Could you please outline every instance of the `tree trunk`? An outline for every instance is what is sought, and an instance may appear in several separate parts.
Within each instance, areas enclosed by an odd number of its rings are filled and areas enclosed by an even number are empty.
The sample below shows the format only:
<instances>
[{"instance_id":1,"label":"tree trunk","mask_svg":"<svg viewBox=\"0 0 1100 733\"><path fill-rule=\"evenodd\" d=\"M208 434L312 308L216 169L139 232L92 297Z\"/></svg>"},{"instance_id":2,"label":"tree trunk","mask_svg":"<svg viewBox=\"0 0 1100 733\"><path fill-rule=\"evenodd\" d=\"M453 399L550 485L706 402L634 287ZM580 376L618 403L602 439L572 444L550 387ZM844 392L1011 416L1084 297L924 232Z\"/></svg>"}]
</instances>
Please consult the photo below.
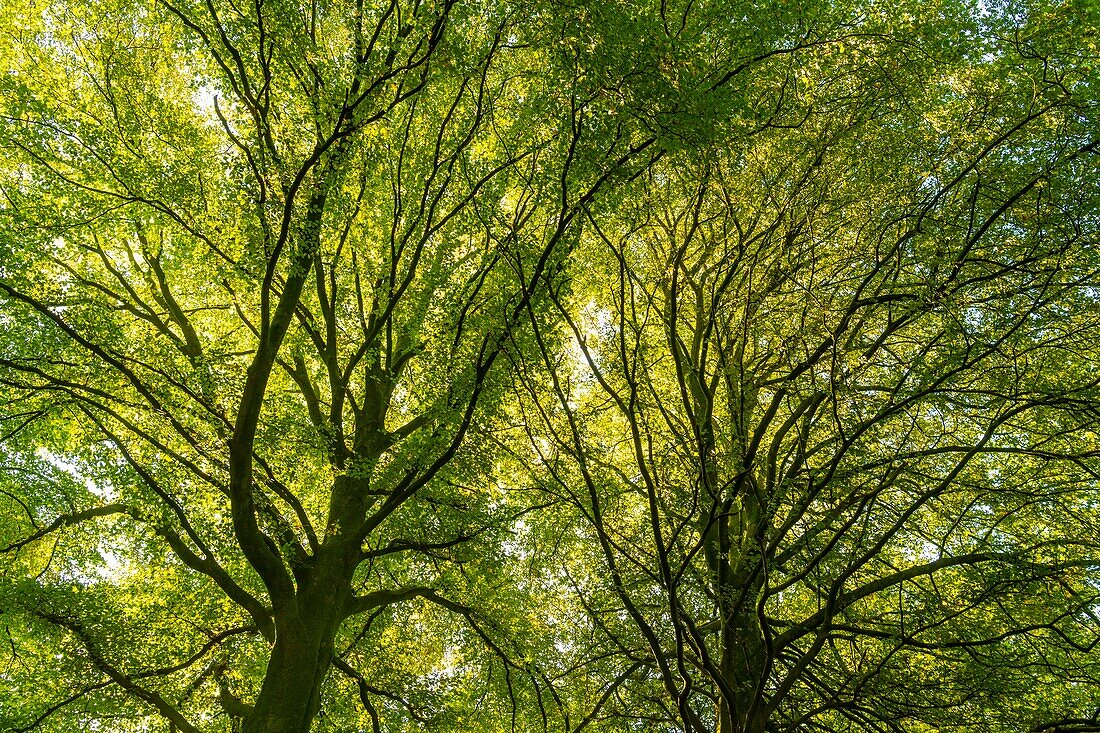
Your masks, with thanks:
<instances>
[{"instance_id":1,"label":"tree trunk","mask_svg":"<svg viewBox=\"0 0 1100 733\"><path fill-rule=\"evenodd\" d=\"M322 573L322 576L337 581L327 588L322 587L320 577L298 596L300 612L276 625L276 639L261 689L251 712L244 721L242 733L308 733L312 721L320 709L320 688L332 664L335 635L345 614L347 582Z\"/></svg>"},{"instance_id":2,"label":"tree trunk","mask_svg":"<svg viewBox=\"0 0 1100 733\"><path fill-rule=\"evenodd\" d=\"M320 685L331 663L332 639L325 641L317 630L308 628L303 623L298 633L279 633L274 646L262 687L252 710L243 722L242 733L308 733L312 720L320 709Z\"/></svg>"},{"instance_id":3,"label":"tree trunk","mask_svg":"<svg viewBox=\"0 0 1100 733\"><path fill-rule=\"evenodd\" d=\"M756 601L762 588L762 576L757 572L761 550L757 532L761 514L759 505L750 492L740 499L723 530L721 539L723 551L720 558L731 557L732 563L720 565L718 576L719 609L721 617L721 672L725 684L732 693L732 699L720 696L717 726L718 733L763 733L766 717L760 705L755 704L766 661L765 643L757 614Z\"/></svg>"},{"instance_id":4,"label":"tree trunk","mask_svg":"<svg viewBox=\"0 0 1100 733\"><path fill-rule=\"evenodd\" d=\"M333 661L334 638L347 613L352 595L351 582L355 566L357 545L348 543L345 534L319 548L312 568L304 575L300 590L295 598L296 607L276 614L276 639L261 689L251 712L244 721L241 733L309 733L312 721L320 710L320 690Z\"/></svg>"},{"instance_id":5,"label":"tree trunk","mask_svg":"<svg viewBox=\"0 0 1100 733\"><path fill-rule=\"evenodd\" d=\"M727 685L735 693L733 698L720 697L717 733L763 733L767 717L759 706L754 706L765 654L762 639L755 616L755 608L751 608L736 615L722 630L722 661L721 670Z\"/></svg>"}]
</instances>

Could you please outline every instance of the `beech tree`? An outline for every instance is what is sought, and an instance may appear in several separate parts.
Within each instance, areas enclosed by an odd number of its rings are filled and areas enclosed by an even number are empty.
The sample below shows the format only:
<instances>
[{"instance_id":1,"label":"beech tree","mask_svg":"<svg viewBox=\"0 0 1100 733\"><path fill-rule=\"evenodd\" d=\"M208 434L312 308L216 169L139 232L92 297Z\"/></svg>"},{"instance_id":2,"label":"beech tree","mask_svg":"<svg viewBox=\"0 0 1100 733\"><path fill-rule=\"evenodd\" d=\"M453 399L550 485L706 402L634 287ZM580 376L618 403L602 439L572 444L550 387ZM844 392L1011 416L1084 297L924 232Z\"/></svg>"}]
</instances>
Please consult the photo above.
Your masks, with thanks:
<instances>
[{"instance_id":1,"label":"beech tree","mask_svg":"<svg viewBox=\"0 0 1100 733\"><path fill-rule=\"evenodd\" d=\"M981 16L924 29L899 22L834 39L835 51L791 57L761 76L761 96L742 132L717 148L688 149L647 172L628 205L587 211L589 246L569 289L554 292L552 313L528 309L542 359L519 365L517 383L526 439L512 449L551 498L575 509L550 520L569 550L557 562L579 595L588 634L620 661L603 665L599 719L637 719L685 731L912 730L1093 730L1097 669L1088 661L1100 638L1096 585L1097 360L1097 228L1095 67L1071 69L1062 18L1031 10L1026 17ZM950 26L961 43L951 50L937 44Z\"/></svg>"},{"instance_id":2,"label":"beech tree","mask_svg":"<svg viewBox=\"0 0 1100 733\"><path fill-rule=\"evenodd\" d=\"M194 1L16 3L8 7L0 94L0 608L0 726L20 731L603 730L1086 730L1095 725L1096 557L1096 225L1096 51L1088 6L943 3L882 8L826 2L547 3Z\"/></svg>"},{"instance_id":3,"label":"beech tree","mask_svg":"<svg viewBox=\"0 0 1100 733\"><path fill-rule=\"evenodd\" d=\"M518 7L395 2L376 6L203 3L25 5L27 24L6 47L5 110L4 315L5 607L28 620L11 638L12 693L4 724L20 729L68 729L157 715L173 730L198 731L228 718L245 731L304 731L324 708L324 682L333 666L356 686L363 710L336 727L422 717L425 691L407 692L412 667L447 665L406 648L388 638L418 632L396 624L393 606L419 599L456 615L492 646L467 600L480 591L455 555L492 567L496 528L522 508L480 487L482 454L465 438L493 420L494 367L524 313L560 268L562 243L581 205L614 178L644 164L650 142L624 128L590 146L582 107L569 85L575 73L550 43L557 29ZM61 645L66 652L37 674L41 643ZM59 687L36 694L29 687L52 677ZM383 715L380 700L403 711Z\"/></svg>"}]
</instances>

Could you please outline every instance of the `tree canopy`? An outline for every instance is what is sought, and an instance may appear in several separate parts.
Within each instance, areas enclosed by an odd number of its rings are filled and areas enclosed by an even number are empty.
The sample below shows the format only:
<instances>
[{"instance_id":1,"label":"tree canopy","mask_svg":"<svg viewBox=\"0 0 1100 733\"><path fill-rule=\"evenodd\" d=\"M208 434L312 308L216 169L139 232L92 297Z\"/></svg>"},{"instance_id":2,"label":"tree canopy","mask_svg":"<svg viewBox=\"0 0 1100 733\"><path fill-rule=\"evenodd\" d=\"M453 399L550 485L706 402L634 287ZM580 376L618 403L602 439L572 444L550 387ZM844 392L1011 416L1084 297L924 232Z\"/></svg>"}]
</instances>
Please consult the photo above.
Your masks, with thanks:
<instances>
[{"instance_id":1,"label":"tree canopy","mask_svg":"<svg viewBox=\"0 0 1100 733\"><path fill-rule=\"evenodd\" d=\"M682 731L689 733L1012 731L1100 732L1100 374L1100 10L1084 0L878 2L559 2L192 0L11 0L0 50L0 562L0 729L18 731Z\"/></svg>"}]
</instances>

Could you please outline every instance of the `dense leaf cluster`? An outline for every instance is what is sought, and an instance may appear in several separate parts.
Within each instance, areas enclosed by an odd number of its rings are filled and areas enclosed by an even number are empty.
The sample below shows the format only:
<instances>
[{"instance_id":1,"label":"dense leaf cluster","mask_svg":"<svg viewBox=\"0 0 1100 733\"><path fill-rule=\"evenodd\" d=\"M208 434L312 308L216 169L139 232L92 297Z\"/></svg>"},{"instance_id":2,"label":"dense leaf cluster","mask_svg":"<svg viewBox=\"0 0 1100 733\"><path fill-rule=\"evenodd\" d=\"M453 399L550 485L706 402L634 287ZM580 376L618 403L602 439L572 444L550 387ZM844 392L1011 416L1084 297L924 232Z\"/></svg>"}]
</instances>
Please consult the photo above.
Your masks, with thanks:
<instances>
[{"instance_id":1,"label":"dense leaf cluster","mask_svg":"<svg viewBox=\"0 0 1100 733\"><path fill-rule=\"evenodd\" d=\"M24 731L684 731L688 733L1016 731L1100 731L1100 462L1100 57L1097 8L1079 0L876 2L699 0L571 2L188 0L10 0L0 57L0 730Z\"/></svg>"}]
</instances>

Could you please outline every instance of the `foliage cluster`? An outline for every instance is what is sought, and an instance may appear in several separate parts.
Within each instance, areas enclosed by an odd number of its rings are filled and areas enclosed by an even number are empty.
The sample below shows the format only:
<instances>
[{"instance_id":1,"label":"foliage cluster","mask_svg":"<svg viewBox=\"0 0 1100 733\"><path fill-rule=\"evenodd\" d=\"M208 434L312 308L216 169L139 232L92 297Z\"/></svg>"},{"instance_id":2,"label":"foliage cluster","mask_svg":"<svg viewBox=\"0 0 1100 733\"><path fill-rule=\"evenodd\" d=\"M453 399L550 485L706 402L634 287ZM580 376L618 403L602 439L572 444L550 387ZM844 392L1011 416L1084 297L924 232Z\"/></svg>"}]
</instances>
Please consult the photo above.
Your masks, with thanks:
<instances>
[{"instance_id":1,"label":"foliage cluster","mask_svg":"<svg viewBox=\"0 0 1100 733\"><path fill-rule=\"evenodd\" d=\"M1100 60L1098 7L1083 0L516 2L314 0L10 0L0 50L0 729L18 731L666 731L693 733L1100 731L1100 464Z\"/></svg>"}]
</instances>

